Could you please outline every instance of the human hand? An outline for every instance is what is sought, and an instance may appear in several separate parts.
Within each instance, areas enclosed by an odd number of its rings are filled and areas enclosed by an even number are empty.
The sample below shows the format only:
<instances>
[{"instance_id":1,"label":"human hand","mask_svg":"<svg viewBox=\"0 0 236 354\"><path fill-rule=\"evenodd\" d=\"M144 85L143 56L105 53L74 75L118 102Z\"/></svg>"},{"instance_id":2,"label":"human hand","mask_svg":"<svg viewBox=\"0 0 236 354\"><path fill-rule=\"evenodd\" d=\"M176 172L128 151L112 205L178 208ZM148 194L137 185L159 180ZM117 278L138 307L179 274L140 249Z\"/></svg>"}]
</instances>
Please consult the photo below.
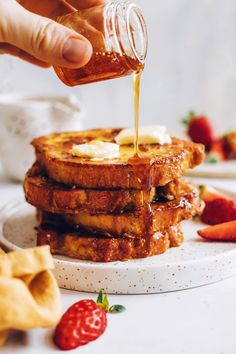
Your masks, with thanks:
<instances>
[{"instance_id":1,"label":"human hand","mask_svg":"<svg viewBox=\"0 0 236 354\"><path fill-rule=\"evenodd\" d=\"M0 26L0 52L10 54L42 67L48 67L52 65L56 65L71 68L78 68L84 66L89 60L92 54L92 47L90 43L86 38L74 31L61 25L46 17L54 18L70 12L74 9L80 9L104 3L104 0L41 0L39 1L31 0L0 0L0 11L1 15Z\"/></svg>"}]
</instances>

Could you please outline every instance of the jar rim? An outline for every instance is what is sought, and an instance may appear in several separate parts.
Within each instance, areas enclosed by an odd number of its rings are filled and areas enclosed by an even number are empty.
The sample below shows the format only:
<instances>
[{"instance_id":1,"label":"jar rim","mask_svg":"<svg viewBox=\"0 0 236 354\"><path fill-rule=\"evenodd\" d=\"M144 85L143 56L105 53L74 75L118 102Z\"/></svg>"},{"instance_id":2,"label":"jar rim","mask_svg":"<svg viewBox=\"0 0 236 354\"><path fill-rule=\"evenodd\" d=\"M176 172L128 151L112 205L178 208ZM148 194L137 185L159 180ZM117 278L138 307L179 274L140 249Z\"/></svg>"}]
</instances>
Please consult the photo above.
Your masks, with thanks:
<instances>
[{"instance_id":1,"label":"jar rim","mask_svg":"<svg viewBox=\"0 0 236 354\"><path fill-rule=\"evenodd\" d=\"M134 54L137 59L143 64L144 64L146 58L147 52L148 37L146 24L141 10L135 3L127 2L126 1L127 7L127 12L126 21L127 31L131 45ZM131 31L130 21L131 13L134 10L137 17L140 23L142 29L143 37L142 39L144 48L143 49L143 53L138 53Z\"/></svg>"},{"instance_id":2,"label":"jar rim","mask_svg":"<svg viewBox=\"0 0 236 354\"><path fill-rule=\"evenodd\" d=\"M105 14L106 12L108 19L110 15L112 26L111 30L112 38L111 42L115 43L115 47L119 52L121 54L127 54L122 42L120 34L122 32L119 27L119 24L117 24L117 17L122 17L125 25L125 30L129 43L130 49L132 50L132 54L138 62L144 65L147 53L148 41L148 37L146 24L140 8L136 3L128 1L112 1L105 4L106 9ZM139 28L139 39L141 44L141 48L142 49L138 50L138 46L132 32L134 32L132 25L132 17L136 20L136 24L138 24Z\"/></svg>"}]
</instances>

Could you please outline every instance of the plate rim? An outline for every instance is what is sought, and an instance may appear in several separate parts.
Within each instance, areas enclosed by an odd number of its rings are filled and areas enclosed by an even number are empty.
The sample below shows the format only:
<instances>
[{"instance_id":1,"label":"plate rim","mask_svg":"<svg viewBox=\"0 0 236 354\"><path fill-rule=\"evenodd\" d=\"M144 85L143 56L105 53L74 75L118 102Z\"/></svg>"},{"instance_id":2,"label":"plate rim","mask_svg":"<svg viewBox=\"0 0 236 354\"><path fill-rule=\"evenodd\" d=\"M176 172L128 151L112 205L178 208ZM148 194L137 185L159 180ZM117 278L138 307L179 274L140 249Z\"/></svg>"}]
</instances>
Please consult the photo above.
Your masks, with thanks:
<instances>
[{"instance_id":1,"label":"plate rim","mask_svg":"<svg viewBox=\"0 0 236 354\"><path fill-rule=\"evenodd\" d=\"M186 176L193 177L200 177L221 178L232 179L236 178L236 160L232 160L228 161L222 161L215 164L211 164L205 162L191 170L187 171ZM232 169L229 169L224 172L218 171L214 167L216 166L223 170L225 166L229 167L227 166L232 165ZM212 169L210 168L213 167Z\"/></svg>"}]
</instances>

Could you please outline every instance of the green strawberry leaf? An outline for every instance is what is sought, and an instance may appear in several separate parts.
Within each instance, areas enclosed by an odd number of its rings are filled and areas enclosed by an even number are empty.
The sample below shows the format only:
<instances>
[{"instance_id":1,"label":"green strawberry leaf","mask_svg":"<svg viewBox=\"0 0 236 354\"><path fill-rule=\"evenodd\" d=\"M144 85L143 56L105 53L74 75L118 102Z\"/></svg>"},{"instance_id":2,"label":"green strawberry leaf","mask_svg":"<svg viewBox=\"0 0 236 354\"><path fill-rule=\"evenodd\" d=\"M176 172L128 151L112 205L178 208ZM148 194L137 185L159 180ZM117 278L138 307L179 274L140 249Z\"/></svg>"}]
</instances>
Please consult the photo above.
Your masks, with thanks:
<instances>
[{"instance_id":1,"label":"green strawberry leaf","mask_svg":"<svg viewBox=\"0 0 236 354\"><path fill-rule=\"evenodd\" d=\"M109 312L109 303L107 295L105 293L103 301L103 306L106 312Z\"/></svg>"},{"instance_id":2,"label":"green strawberry leaf","mask_svg":"<svg viewBox=\"0 0 236 354\"><path fill-rule=\"evenodd\" d=\"M221 138L227 138L227 136L231 134L233 131L234 130L227 130L229 131L225 131L221 136Z\"/></svg>"},{"instance_id":3,"label":"green strawberry leaf","mask_svg":"<svg viewBox=\"0 0 236 354\"><path fill-rule=\"evenodd\" d=\"M187 113L189 114L180 121L185 125L188 126L189 124L193 119L196 115L194 111L191 110Z\"/></svg>"},{"instance_id":4,"label":"green strawberry leaf","mask_svg":"<svg viewBox=\"0 0 236 354\"><path fill-rule=\"evenodd\" d=\"M100 289L97 299L96 303L97 302L99 304L103 304L103 302L104 290L102 289Z\"/></svg>"},{"instance_id":5,"label":"green strawberry leaf","mask_svg":"<svg viewBox=\"0 0 236 354\"><path fill-rule=\"evenodd\" d=\"M102 288L99 292L97 299L97 304L99 304L107 313L109 309L109 303L108 298L106 294L104 294L104 290Z\"/></svg>"},{"instance_id":6,"label":"green strawberry leaf","mask_svg":"<svg viewBox=\"0 0 236 354\"><path fill-rule=\"evenodd\" d=\"M110 307L108 298L107 294L105 294L103 289L100 289L97 299L97 304L99 304L106 312L113 313L120 313L125 311L127 309L122 305L113 305Z\"/></svg>"},{"instance_id":7,"label":"green strawberry leaf","mask_svg":"<svg viewBox=\"0 0 236 354\"><path fill-rule=\"evenodd\" d=\"M213 157L209 157L206 161L207 163L214 164L218 163L219 161L217 158Z\"/></svg>"},{"instance_id":8,"label":"green strawberry leaf","mask_svg":"<svg viewBox=\"0 0 236 354\"><path fill-rule=\"evenodd\" d=\"M109 313L121 313L127 310L126 309L123 305L112 305L109 309Z\"/></svg>"}]
</instances>

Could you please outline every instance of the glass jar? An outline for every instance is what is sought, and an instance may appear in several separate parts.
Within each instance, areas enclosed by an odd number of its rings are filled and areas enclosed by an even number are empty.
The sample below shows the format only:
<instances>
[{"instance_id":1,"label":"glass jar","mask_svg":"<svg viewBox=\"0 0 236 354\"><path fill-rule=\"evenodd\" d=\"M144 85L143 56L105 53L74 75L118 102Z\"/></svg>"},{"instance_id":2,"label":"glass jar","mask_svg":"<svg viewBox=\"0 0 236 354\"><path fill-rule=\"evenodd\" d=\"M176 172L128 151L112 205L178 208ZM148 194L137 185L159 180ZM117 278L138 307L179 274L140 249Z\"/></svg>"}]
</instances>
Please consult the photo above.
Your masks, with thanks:
<instances>
[{"instance_id":1,"label":"glass jar","mask_svg":"<svg viewBox=\"0 0 236 354\"><path fill-rule=\"evenodd\" d=\"M93 49L93 53L91 59L84 67L76 69L70 69L62 67L54 67L59 78L67 85L72 86L84 84L126 76L143 69L147 51L147 32L145 22L140 9L138 8L136 4L125 1L119 2L114 1L107 4L73 12L64 16L57 18L57 22L74 30L84 36L91 42Z\"/></svg>"}]
</instances>

